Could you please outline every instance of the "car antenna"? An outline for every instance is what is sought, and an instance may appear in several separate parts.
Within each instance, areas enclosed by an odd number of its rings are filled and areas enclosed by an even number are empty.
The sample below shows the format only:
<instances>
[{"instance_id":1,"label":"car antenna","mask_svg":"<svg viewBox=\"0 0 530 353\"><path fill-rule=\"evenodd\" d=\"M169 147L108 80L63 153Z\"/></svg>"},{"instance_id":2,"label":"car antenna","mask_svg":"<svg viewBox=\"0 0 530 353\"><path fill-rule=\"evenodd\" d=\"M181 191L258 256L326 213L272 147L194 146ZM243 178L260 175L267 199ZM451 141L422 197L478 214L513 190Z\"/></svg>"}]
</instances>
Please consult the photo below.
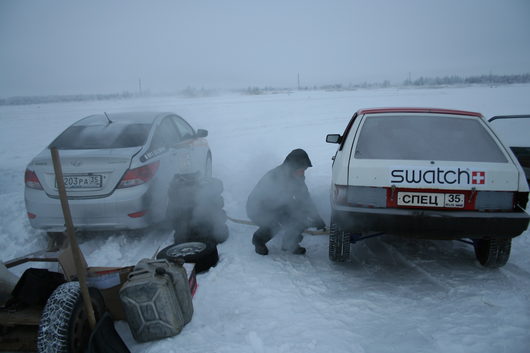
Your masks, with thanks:
<instances>
[{"instance_id":1,"label":"car antenna","mask_svg":"<svg viewBox=\"0 0 530 353\"><path fill-rule=\"evenodd\" d=\"M107 113L105 111L104 114L106 117L108 121L108 124L111 124L112 122Z\"/></svg>"}]
</instances>

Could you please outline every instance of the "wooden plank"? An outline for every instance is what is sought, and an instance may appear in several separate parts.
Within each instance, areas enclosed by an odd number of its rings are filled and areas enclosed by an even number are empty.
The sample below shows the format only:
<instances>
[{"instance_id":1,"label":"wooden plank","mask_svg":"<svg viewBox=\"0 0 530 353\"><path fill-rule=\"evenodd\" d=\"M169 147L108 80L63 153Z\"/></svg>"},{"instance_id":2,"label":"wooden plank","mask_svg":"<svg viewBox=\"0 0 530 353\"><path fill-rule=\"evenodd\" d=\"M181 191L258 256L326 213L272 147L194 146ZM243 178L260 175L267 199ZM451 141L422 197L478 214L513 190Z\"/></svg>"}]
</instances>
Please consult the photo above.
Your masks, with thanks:
<instances>
[{"instance_id":1,"label":"wooden plank","mask_svg":"<svg viewBox=\"0 0 530 353\"><path fill-rule=\"evenodd\" d=\"M0 333L0 352L37 352L37 343L38 327L32 326L20 326L12 328L7 328Z\"/></svg>"},{"instance_id":2,"label":"wooden plank","mask_svg":"<svg viewBox=\"0 0 530 353\"><path fill-rule=\"evenodd\" d=\"M38 326L39 324L43 308L40 306L32 306L14 312L4 309L0 310L0 325L5 326L15 326L19 325L26 326Z\"/></svg>"},{"instance_id":3,"label":"wooden plank","mask_svg":"<svg viewBox=\"0 0 530 353\"><path fill-rule=\"evenodd\" d=\"M3 264L7 267L5 268L9 268L28 262L58 262L57 254L58 256L58 251L41 250L10 260L9 260Z\"/></svg>"}]
</instances>

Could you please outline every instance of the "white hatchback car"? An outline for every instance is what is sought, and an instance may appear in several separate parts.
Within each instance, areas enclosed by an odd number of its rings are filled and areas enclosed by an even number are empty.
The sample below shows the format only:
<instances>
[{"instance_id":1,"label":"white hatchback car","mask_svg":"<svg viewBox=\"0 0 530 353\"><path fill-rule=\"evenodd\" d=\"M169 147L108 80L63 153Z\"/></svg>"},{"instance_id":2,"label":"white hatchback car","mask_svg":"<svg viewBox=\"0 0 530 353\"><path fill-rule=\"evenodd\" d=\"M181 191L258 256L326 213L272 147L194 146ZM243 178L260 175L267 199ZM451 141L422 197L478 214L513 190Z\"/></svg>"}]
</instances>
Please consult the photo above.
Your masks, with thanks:
<instances>
[{"instance_id":1,"label":"white hatchback car","mask_svg":"<svg viewBox=\"0 0 530 353\"><path fill-rule=\"evenodd\" d=\"M212 156L206 139L207 131L200 129L196 131L181 117L172 113L126 113L93 115L80 120L66 129L45 149L30 162L25 173L25 200L28 218L32 227L52 232L61 232L65 230L65 223L60 204L51 155L49 147L57 147L60 155L66 189L74 225L78 230L121 230L145 228L166 219L168 200L168 189L173 176L183 174L212 175Z\"/></svg>"},{"instance_id":2,"label":"white hatchback car","mask_svg":"<svg viewBox=\"0 0 530 353\"><path fill-rule=\"evenodd\" d=\"M508 261L512 238L518 236L528 228L529 216L525 211L529 190L523 170L511 150L503 145L479 113L441 109L419 108L383 108L360 110L354 114L342 135L337 134L327 135L326 142L339 144L332 167L332 212L329 254L332 261L343 261L349 257L351 243L377 233L389 233L402 236L429 239L456 239L469 238L474 245L476 257L483 266L500 267Z\"/></svg>"}]
</instances>

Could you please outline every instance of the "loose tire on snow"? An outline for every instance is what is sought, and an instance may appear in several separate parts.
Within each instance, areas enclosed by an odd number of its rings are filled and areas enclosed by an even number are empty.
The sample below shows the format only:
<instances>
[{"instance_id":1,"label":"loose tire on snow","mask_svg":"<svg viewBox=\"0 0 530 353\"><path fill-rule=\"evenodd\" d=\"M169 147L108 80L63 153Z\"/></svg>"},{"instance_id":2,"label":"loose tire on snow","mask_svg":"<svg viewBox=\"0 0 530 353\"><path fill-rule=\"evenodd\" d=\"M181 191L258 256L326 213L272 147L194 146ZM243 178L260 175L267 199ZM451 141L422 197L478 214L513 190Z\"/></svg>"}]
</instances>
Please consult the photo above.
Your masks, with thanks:
<instances>
[{"instance_id":1,"label":"loose tire on snow","mask_svg":"<svg viewBox=\"0 0 530 353\"><path fill-rule=\"evenodd\" d=\"M78 282L68 282L59 286L52 294L49 298L44 308L38 329L37 346L39 353L71 353L84 352L88 344L91 332L84 306L80 288ZM102 315L105 309L103 298L97 289L89 287L89 291L96 318L96 320Z\"/></svg>"},{"instance_id":2,"label":"loose tire on snow","mask_svg":"<svg viewBox=\"0 0 530 353\"><path fill-rule=\"evenodd\" d=\"M497 239L493 238L485 238L483 239L474 240L474 244L475 256L482 266L490 268L500 268L506 264L510 255L512 238L506 238Z\"/></svg>"},{"instance_id":3,"label":"loose tire on snow","mask_svg":"<svg viewBox=\"0 0 530 353\"><path fill-rule=\"evenodd\" d=\"M169 246L161 250L156 257L158 259L168 259L166 260L177 262L182 259L187 263L195 263L195 269L197 273L205 272L218 263L219 257L217 248L215 244L209 241L188 241L190 242L177 243Z\"/></svg>"},{"instance_id":4,"label":"loose tire on snow","mask_svg":"<svg viewBox=\"0 0 530 353\"><path fill-rule=\"evenodd\" d=\"M204 177L209 178L213 177L212 176L212 157L210 152L208 152L207 158L206 160L204 173Z\"/></svg>"},{"instance_id":5,"label":"loose tire on snow","mask_svg":"<svg viewBox=\"0 0 530 353\"><path fill-rule=\"evenodd\" d=\"M193 175L181 175L174 178L170 186L169 195L168 218L171 219L174 231L174 239L176 243L193 241L199 239L207 239L217 244L225 241L229 235L228 228L226 225L227 218L224 208L224 200L222 196L223 188L222 180L210 177L200 179Z\"/></svg>"},{"instance_id":6,"label":"loose tire on snow","mask_svg":"<svg viewBox=\"0 0 530 353\"><path fill-rule=\"evenodd\" d=\"M329 249L329 257L331 261L338 262L343 262L350 258L350 234L346 232L337 225L332 218L330 224Z\"/></svg>"}]
</instances>

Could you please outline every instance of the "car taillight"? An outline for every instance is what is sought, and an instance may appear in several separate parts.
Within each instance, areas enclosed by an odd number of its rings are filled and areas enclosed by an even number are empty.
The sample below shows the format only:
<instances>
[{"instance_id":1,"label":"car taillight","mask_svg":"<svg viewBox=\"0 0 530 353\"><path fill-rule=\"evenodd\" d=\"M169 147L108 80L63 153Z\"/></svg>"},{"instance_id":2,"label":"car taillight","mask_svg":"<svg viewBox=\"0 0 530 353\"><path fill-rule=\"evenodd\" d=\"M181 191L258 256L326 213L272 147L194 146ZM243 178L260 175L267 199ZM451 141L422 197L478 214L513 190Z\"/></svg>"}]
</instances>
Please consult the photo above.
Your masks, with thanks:
<instances>
[{"instance_id":1,"label":"car taillight","mask_svg":"<svg viewBox=\"0 0 530 353\"><path fill-rule=\"evenodd\" d=\"M43 188L35 172L28 169L26 169L25 174L25 185L29 188L41 190L43 190Z\"/></svg>"},{"instance_id":2,"label":"car taillight","mask_svg":"<svg viewBox=\"0 0 530 353\"><path fill-rule=\"evenodd\" d=\"M387 192L385 188L379 187L353 186L334 185L333 190L333 200L338 204L356 207L381 208L385 208L387 204L386 198Z\"/></svg>"},{"instance_id":3,"label":"car taillight","mask_svg":"<svg viewBox=\"0 0 530 353\"><path fill-rule=\"evenodd\" d=\"M139 218L144 216L147 212L146 210L137 212L129 214L128 213L128 217L135 218Z\"/></svg>"},{"instance_id":4,"label":"car taillight","mask_svg":"<svg viewBox=\"0 0 530 353\"><path fill-rule=\"evenodd\" d=\"M514 206L514 196L515 196L513 192L489 191L479 191L476 195L475 205L475 209L481 211L504 211L513 210Z\"/></svg>"},{"instance_id":5,"label":"car taillight","mask_svg":"<svg viewBox=\"0 0 530 353\"><path fill-rule=\"evenodd\" d=\"M117 187L118 188L126 188L135 186L143 184L152 179L156 173L159 167L160 161L155 162L144 166L129 170L125 173Z\"/></svg>"},{"instance_id":6,"label":"car taillight","mask_svg":"<svg viewBox=\"0 0 530 353\"><path fill-rule=\"evenodd\" d=\"M529 193L527 192L516 192L515 195L514 205L515 207L514 208L520 207L520 209L524 210L526 209L529 198Z\"/></svg>"},{"instance_id":7,"label":"car taillight","mask_svg":"<svg viewBox=\"0 0 530 353\"><path fill-rule=\"evenodd\" d=\"M337 204L341 204L345 205L347 202L347 193L348 187L343 185L333 185L333 199Z\"/></svg>"}]
</instances>

